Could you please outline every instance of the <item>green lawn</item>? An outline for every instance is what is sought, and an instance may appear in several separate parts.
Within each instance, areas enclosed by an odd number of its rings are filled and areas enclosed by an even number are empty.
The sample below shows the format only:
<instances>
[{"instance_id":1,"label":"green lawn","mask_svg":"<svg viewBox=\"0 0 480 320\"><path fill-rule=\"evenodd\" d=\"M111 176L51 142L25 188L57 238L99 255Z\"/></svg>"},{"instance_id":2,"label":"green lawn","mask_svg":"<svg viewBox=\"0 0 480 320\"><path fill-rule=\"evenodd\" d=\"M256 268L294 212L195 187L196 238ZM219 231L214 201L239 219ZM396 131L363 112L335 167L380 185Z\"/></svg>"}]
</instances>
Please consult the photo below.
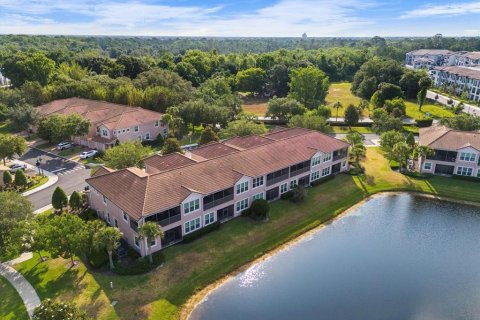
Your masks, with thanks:
<instances>
[{"instance_id":1,"label":"green lawn","mask_svg":"<svg viewBox=\"0 0 480 320\"><path fill-rule=\"evenodd\" d=\"M75 146L73 147L59 151L58 154L58 155L63 157L67 157L80 153L86 147L80 146Z\"/></svg>"},{"instance_id":2,"label":"green lawn","mask_svg":"<svg viewBox=\"0 0 480 320\"><path fill-rule=\"evenodd\" d=\"M34 184L26 189L25 191L28 191L38 187L44 184L49 180L47 176L41 176L39 180Z\"/></svg>"},{"instance_id":3,"label":"green lawn","mask_svg":"<svg viewBox=\"0 0 480 320\"><path fill-rule=\"evenodd\" d=\"M371 127L352 127L351 130L362 134L369 133L374 133L374 132ZM342 126L331 126L333 130L334 133L349 133L350 131L348 127Z\"/></svg>"},{"instance_id":4,"label":"green lawn","mask_svg":"<svg viewBox=\"0 0 480 320\"><path fill-rule=\"evenodd\" d=\"M351 91L351 83L347 82L343 83L332 83L329 88L329 92L326 98L326 102L329 107L331 107L338 101L342 103L343 106L344 107L338 110L338 116L343 118L345 109L347 108L350 103L356 106L361 102L361 98L355 96ZM335 117L336 115L336 109L332 109L332 116ZM364 110L364 115L368 115L368 110Z\"/></svg>"},{"instance_id":5,"label":"green lawn","mask_svg":"<svg viewBox=\"0 0 480 320\"><path fill-rule=\"evenodd\" d=\"M422 111L419 111L417 103L412 101L406 101L406 112L407 116L416 119L424 119L426 116L426 112L430 113L430 117L437 118L451 117L455 114L450 110L438 104L427 103L422 106Z\"/></svg>"},{"instance_id":6,"label":"green lawn","mask_svg":"<svg viewBox=\"0 0 480 320\"><path fill-rule=\"evenodd\" d=\"M28 320L29 318L28 314L21 298L13 286L4 278L0 275L0 295L1 299L0 308L0 319L5 320Z\"/></svg>"},{"instance_id":7,"label":"green lawn","mask_svg":"<svg viewBox=\"0 0 480 320\"><path fill-rule=\"evenodd\" d=\"M378 148L367 148L367 160L364 165L366 169L365 175L361 176L339 175L334 179L316 187L308 189L308 197L304 202L295 204L288 201L279 200L271 204L270 220L266 222L255 222L247 218L238 218L222 225L220 229L190 243L172 246L163 251L166 262L162 268L144 275L134 276L120 276L108 273L89 271L82 265L74 270L66 269L67 261L58 258L38 265L35 259L22 263L18 268L27 278L37 290L41 298L60 298L74 301L96 318L101 319L155 319L178 319L182 312L182 307L195 292L252 260L307 231L334 217L367 196L382 191L416 191L459 199L480 202L480 183L471 182L442 177L433 177L427 180L407 177L390 169L387 161ZM109 301L119 301L115 307L116 313L109 307ZM110 289L110 282L113 282L114 290Z\"/></svg>"}]
</instances>

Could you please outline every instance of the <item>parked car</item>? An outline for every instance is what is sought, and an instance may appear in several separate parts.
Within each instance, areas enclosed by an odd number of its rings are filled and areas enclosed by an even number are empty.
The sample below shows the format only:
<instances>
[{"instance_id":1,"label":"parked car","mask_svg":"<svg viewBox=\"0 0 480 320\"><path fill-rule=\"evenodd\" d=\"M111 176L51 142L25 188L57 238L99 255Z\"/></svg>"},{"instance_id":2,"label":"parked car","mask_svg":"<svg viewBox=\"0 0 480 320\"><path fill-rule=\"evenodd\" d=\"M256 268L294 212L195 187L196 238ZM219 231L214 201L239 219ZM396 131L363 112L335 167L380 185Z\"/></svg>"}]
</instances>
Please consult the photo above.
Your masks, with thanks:
<instances>
[{"instance_id":1,"label":"parked car","mask_svg":"<svg viewBox=\"0 0 480 320\"><path fill-rule=\"evenodd\" d=\"M9 171L13 173L14 172L18 171L19 170L25 170L26 167L24 165L18 164L13 164L9 166Z\"/></svg>"},{"instance_id":2,"label":"parked car","mask_svg":"<svg viewBox=\"0 0 480 320\"><path fill-rule=\"evenodd\" d=\"M70 142L62 142L58 144L57 143L56 149L58 150L62 150L67 149L72 147L72 143Z\"/></svg>"},{"instance_id":3,"label":"parked car","mask_svg":"<svg viewBox=\"0 0 480 320\"><path fill-rule=\"evenodd\" d=\"M98 151L96 150L87 150L89 151L85 151L80 154L80 159L85 159L95 157L98 153Z\"/></svg>"}]
</instances>

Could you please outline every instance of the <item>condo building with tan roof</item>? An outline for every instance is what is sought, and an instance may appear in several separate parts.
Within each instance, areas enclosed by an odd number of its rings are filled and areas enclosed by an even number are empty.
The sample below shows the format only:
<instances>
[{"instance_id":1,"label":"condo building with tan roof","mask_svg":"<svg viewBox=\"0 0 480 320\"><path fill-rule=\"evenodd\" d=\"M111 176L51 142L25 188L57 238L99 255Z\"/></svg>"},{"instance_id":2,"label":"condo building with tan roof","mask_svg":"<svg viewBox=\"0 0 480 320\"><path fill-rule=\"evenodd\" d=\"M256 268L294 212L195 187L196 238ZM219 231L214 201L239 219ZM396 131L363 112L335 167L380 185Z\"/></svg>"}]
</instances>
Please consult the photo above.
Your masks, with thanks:
<instances>
[{"instance_id":1,"label":"condo building with tan roof","mask_svg":"<svg viewBox=\"0 0 480 320\"><path fill-rule=\"evenodd\" d=\"M423 159L419 159L419 171L423 173L427 173L445 175L460 175L480 178L480 132L470 132L454 130L443 126L431 126L433 127L420 128L419 135L419 145L428 146L432 148L436 153Z\"/></svg>"},{"instance_id":2,"label":"condo building with tan roof","mask_svg":"<svg viewBox=\"0 0 480 320\"><path fill-rule=\"evenodd\" d=\"M56 114L61 114L65 115L75 113L79 114L91 122L90 132L85 136L72 138L75 143L99 150L104 150L109 147L114 146L117 140L121 143L127 141L139 140L144 141L154 140L160 134L165 137L168 133L168 129L167 125L161 122L162 114L157 112L138 107L134 107L101 101L79 98L69 98L55 101L36 107L41 117L47 117Z\"/></svg>"},{"instance_id":3,"label":"condo building with tan roof","mask_svg":"<svg viewBox=\"0 0 480 320\"><path fill-rule=\"evenodd\" d=\"M131 168L115 171L104 168L86 181L89 186L88 198L90 207L96 210L100 217L123 232L125 240L143 256L146 252L146 242L139 239L137 231L139 226L148 221L154 221L162 227L165 235L163 239L155 239L151 250L156 251L182 240L183 236L215 223L223 222L238 216L256 199L276 200L284 193L299 185L309 186L311 182L348 170L348 143L316 131L294 128L272 132L262 136L253 136L232 138L220 143L211 143L193 150L185 154L155 155L144 160L145 170Z\"/></svg>"}]
</instances>

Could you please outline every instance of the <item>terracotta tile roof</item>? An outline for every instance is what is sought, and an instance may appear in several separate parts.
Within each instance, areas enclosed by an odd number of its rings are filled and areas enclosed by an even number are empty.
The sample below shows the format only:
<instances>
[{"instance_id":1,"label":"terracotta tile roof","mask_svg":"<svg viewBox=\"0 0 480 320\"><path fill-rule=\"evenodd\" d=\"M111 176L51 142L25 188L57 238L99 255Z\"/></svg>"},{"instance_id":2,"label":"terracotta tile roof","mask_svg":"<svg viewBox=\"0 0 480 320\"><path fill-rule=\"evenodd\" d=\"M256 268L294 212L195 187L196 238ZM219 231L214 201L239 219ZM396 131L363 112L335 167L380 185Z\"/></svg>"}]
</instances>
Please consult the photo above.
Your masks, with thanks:
<instances>
[{"instance_id":1,"label":"terracotta tile roof","mask_svg":"<svg viewBox=\"0 0 480 320\"><path fill-rule=\"evenodd\" d=\"M114 172L115 170L102 166L103 167L98 168L91 176L91 177L95 177L106 174Z\"/></svg>"},{"instance_id":2,"label":"terracotta tile roof","mask_svg":"<svg viewBox=\"0 0 480 320\"><path fill-rule=\"evenodd\" d=\"M67 98L69 99L56 100L46 104L37 107L38 112L43 116L53 115L54 113L65 114L77 113L90 120L92 124L90 135L94 135L96 126L103 124L109 129L124 128L131 127L138 124L150 123L156 120L160 120L163 114L138 107L134 107L101 101L79 98Z\"/></svg>"},{"instance_id":3,"label":"terracotta tile roof","mask_svg":"<svg viewBox=\"0 0 480 320\"><path fill-rule=\"evenodd\" d=\"M454 130L443 126L434 127L420 128L419 133L419 144L423 145L427 145L435 149L454 150L458 150L467 147L471 147L479 151L480 151L480 132L470 132Z\"/></svg>"},{"instance_id":4,"label":"terracotta tile roof","mask_svg":"<svg viewBox=\"0 0 480 320\"><path fill-rule=\"evenodd\" d=\"M195 149L191 150L191 154L195 156L198 156L204 159L210 159L229 154L233 153L238 151L238 149L232 147L218 142L211 142L211 143L201 146Z\"/></svg>"},{"instance_id":5,"label":"terracotta tile roof","mask_svg":"<svg viewBox=\"0 0 480 320\"><path fill-rule=\"evenodd\" d=\"M145 166L151 167L151 173L156 173L170 170L192 164L197 162L179 153L173 153L168 155L163 156L156 154L144 159Z\"/></svg>"},{"instance_id":6,"label":"terracotta tile roof","mask_svg":"<svg viewBox=\"0 0 480 320\"><path fill-rule=\"evenodd\" d=\"M420 49L408 53L408 54L417 55L449 55L455 53L453 52L448 50L440 49Z\"/></svg>"},{"instance_id":7,"label":"terracotta tile roof","mask_svg":"<svg viewBox=\"0 0 480 320\"><path fill-rule=\"evenodd\" d=\"M445 72L457 75L474 79L480 79L480 67L475 67L455 66L443 66L439 67L435 67L432 69Z\"/></svg>"},{"instance_id":8,"label":"terracotta tile roof","mask_svg":"<svg viewBox=\"0 0 480 320\"><path fill-rule=\"evenodd\" d=\"M232 153L223 156L158 173L152 174L147 177L141 177L127 170L120 170L113 173L87 179L87 183L104 194L116 204L136 219L151 214L179 205L189 194L186 190L194 191L203 194L209 194L232 186L243 176L255 177L279 170L309 159L319 150L325 153L348 147L347 143L316 131L304 130L302 134L245 150ZM291 128L290 132L300 132Z\"/></svg>"},{"instance_id":9,"label":"terracotta tile roof","mask_svg":"<svg viewBox=\"0 0 480 320\"><path fill-rule=\"evenodd\" d=\"M247 149L272 142L272 139L267 138L263 136L253 135L249 135L251 136L238 137L234 137L223 141L223 144L233 147L241 149Z\"/></svg>"},{"instance_id":10,"label":"terracotta tile roof","mask_svg":"<svg viewBox=\"0 0 480 320\"><path fill-rule=\"evenodd\" d=\"M264 137L275 140L281 140L300 135L305 134L305 133L310 131L311 130L300 128L286 128L282 130L277 130L272 133L265 134Z\"/></svg>"}]
</instances>

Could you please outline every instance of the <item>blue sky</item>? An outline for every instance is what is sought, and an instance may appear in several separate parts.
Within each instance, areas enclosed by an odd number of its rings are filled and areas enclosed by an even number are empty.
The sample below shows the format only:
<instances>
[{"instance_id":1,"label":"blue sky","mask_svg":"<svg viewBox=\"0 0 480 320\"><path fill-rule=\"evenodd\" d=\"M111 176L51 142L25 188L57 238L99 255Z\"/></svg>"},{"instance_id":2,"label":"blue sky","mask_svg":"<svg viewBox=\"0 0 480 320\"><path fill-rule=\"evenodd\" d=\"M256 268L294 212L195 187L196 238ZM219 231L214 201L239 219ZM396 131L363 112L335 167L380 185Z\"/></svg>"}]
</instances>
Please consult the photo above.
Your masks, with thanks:
<instances>
[{"instance_id":1,"label":"blue sky","mask_svg":"<svg viewBox=\"0 0 480 320\"><path fill-rule=\"evenodd\" d=\"M310 36L423 36L429 36L440 33L446 36L480 36L480 1L459 1L443 0L431 1L395 0L391 1L373 0L208 0L201 1L185 0L84 0L71 1L65 0L0 0L0 33L10 34L128 35L181 36L300 36L304 31Z\"/></svg>"}]
</instances>

